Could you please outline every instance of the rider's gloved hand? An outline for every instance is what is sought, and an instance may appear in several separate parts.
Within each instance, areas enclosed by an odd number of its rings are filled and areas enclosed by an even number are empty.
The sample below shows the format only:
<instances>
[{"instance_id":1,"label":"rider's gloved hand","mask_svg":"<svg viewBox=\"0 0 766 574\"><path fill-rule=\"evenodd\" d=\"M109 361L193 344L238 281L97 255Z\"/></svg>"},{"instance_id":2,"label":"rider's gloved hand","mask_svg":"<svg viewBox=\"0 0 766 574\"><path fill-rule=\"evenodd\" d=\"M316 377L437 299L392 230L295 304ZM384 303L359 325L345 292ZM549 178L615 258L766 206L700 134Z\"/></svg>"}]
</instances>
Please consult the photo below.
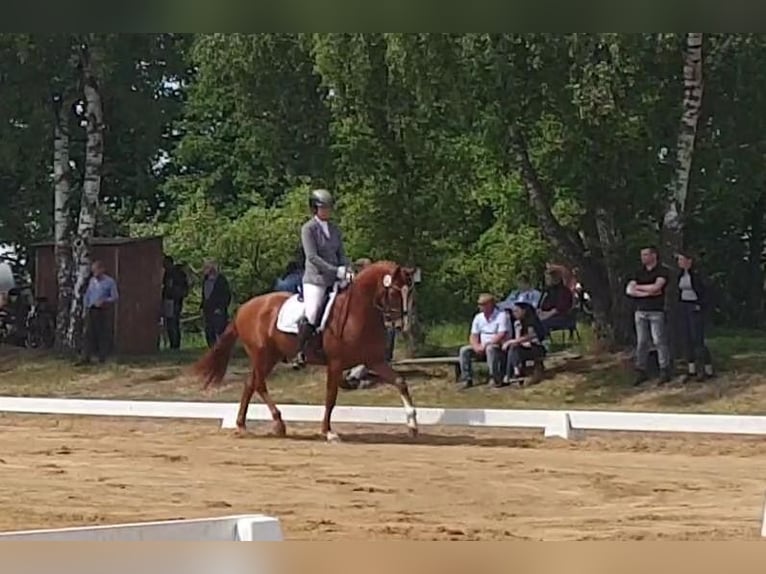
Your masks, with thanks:
<instances>
[{"instance_id":1,"label":"rider's gloved hand","mask_svg":"<svg viewBox=\"0 0 766 574\"><path fill-rule=\"evenodd\" d=\"M339 266L337 273L337 278L342 281L349 282L349 283L354 279L354 274L352 270L344 266Z\"/></svg>"}]
</instances>

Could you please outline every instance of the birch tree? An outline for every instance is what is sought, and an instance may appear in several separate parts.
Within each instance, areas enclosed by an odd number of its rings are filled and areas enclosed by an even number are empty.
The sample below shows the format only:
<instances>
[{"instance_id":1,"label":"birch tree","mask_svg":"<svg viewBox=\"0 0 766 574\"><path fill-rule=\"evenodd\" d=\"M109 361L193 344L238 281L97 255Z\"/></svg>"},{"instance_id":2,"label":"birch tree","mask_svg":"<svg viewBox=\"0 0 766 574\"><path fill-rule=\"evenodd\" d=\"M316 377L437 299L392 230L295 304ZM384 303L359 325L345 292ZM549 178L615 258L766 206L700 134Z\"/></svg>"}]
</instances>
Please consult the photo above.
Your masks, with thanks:
<instances>
[{"instance_id":1,"label":"birch tree","mask_svg":"<svg viewBox=\"0 0 766 574\"><path fill-rule=\"evenodd\" d=\"M69 117L71 110L58 94L53 100L54 118L54 146L53 161L54 183L54 232L58 295L57 302L58 306L56 324L56 348L61 352L70 346L68 334L70 304L72 300L72 282L73 278L71 240L72 225L71 208L71 183Z\"/></svg>"},{"instance_id":2,"label":"birch tree","mask_svg":"<svg viewBox=\"0 0 766 574\"><path fill-rule=\"evenodd\" d=\"M103 113L100 89L92 56L92 46L84 43L81 47L80 71L85 101L86 147L84 176L77 229L73 244L73 265L75 269L74 289L71 300L68 334L68 339L71 347L77 348L82 333L83 309L83 299L90 274L92 238L96 227L103 160Z\"/></svg>"},{"instance_id":3,"label":"birch tree","mask_svg":"<svg viewBox=\"0 0 766 574\"><path fill-rule=\"evenodd\" d=\"M675 152L675 168L668 192L668 199L663 222L663 241L666 256L670 257L683 247L684 233L684 220L688 205L689 183L698 124L701 111L703 95L703 33L686 33L683 63L683 76L684 90L682 111Z\"/></svg>"}]
</instances>

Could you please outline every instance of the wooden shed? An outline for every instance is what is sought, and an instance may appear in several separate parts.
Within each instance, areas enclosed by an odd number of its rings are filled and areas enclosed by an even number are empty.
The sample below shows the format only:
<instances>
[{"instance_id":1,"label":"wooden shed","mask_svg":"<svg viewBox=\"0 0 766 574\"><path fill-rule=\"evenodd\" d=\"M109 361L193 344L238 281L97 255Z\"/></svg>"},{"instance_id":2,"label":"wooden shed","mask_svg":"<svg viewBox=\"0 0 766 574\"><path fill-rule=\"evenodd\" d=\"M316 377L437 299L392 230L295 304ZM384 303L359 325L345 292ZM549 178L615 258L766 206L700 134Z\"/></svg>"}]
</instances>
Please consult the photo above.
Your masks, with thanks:
<instances>
[{"instance_id":1,"label":"wooden shed","mask_svg":"<svg viewBox=\"0 0 766 574\"><path fill-rule=\"evenodd\" d=\"M114 310L112 325L113 333L113 350L120 354L147 354L155 352L159 349L161 330L159 320L163 271L163 246L162 237L141 238L94 238L92 244L93 258L101 260L105 265L107 274L113 277L117 283L119 298ZM53 241L34 244L35 270L35 296L46 297L55 306L57 297L56 265Z\"/></svg>"}]
</instances>

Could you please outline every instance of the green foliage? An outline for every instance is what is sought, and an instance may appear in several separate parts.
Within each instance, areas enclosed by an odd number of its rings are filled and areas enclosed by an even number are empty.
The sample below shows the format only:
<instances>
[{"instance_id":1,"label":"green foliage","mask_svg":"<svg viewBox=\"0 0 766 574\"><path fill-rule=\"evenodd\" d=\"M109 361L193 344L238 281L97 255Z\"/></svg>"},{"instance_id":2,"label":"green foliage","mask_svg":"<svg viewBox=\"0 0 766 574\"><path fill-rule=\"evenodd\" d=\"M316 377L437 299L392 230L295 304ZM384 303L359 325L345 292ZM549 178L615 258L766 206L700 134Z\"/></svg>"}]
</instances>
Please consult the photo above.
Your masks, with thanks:
<instances>
[{"instance_id":1,"label":"green foliage","mask_svg":"<svg viewBox=\"0 0 766 574\"><path fill-rule=\"evenodd\" d=\"M171 222L154 224L135 224L131 231L138 236L163 234L165 250L176 262L186 264L194 273L191 284L199 286L201 280L199 272L205 259L211 258L218 262L222 273L226 275L230 283L236 303L242 303L251 297L271 290L275 280L283 273L287 262L293 255L299 240L299 231L306 218L306 200L308 189L305 185L292 190L276 205L269 207L253 206L239 217L231 219L217 210L202 194L198 194L180 208L175 218ZM196 309L200 301L199 289L192 288L187 309Z\"/></svg>"},{"instance_id":2,"label":"green foliage","mask_svg":"<svg viewBox=\"0 0 766 574\"><path fill-rule=\"evenodd\" d=\"M637 265L638 247L658 241L681 111L683 35L674 33L466 34L94 34L88 40L98 43L106 113L103 232L165 233L168 252L197 269L206 256L219 259L240 301L269 289L294 252L309 187L327 186L338 196L338 216L352 257L390 258L420 266L424 272L418 300L424 320L466 319L478 290L505 296L522 270L539 280L545 260L563 260L543 232L519 174L510 136L512 129L523 132L530 157L557 222L609 276L612 289ZM766 126L762 110L766 91L760 71L766 61L766 42L758 34L706 34L704 115L698 133L692 172L687 240L705 255L700 263L717 284L723 320L757 325L763 318L766 181L762 173ZM0 198L0 242L27 243L50 232L51 93L71 92L73 73L68 57L80 34L4 34L0 36Z\"/></svg>"}]
</instances>

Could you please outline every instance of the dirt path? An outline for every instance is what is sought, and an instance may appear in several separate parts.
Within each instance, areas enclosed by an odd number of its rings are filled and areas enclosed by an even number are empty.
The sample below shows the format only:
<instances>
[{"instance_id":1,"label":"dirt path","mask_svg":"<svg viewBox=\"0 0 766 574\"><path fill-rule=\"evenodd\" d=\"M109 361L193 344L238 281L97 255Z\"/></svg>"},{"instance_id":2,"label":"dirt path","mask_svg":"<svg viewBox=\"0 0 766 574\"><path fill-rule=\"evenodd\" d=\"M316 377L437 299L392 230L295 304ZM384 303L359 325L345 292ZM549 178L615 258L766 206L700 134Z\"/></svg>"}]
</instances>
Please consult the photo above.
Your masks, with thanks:
<instances>
[{"instance_id":1,"label":"dirt path","mask_svg":"<svg viewBox=\"0 0 766 574\"><path fill-rule=\"evenodd\" d=\"M594 437L576 445L545 442L535 434L500 431L427 429L419 444L408 444L400 428L338 427L348 442L331 446L317 440L314 426L291 426L292 439L280 440L262 437L238 439L210 422L180 422L70 417L0 415L0 530L263 512L279 516L288 539L504 539L523 538L553 540L596 539L757 539L766 477L766 442L761 439L659 438L624 436Z\"/></svg>"}]
</instances>

